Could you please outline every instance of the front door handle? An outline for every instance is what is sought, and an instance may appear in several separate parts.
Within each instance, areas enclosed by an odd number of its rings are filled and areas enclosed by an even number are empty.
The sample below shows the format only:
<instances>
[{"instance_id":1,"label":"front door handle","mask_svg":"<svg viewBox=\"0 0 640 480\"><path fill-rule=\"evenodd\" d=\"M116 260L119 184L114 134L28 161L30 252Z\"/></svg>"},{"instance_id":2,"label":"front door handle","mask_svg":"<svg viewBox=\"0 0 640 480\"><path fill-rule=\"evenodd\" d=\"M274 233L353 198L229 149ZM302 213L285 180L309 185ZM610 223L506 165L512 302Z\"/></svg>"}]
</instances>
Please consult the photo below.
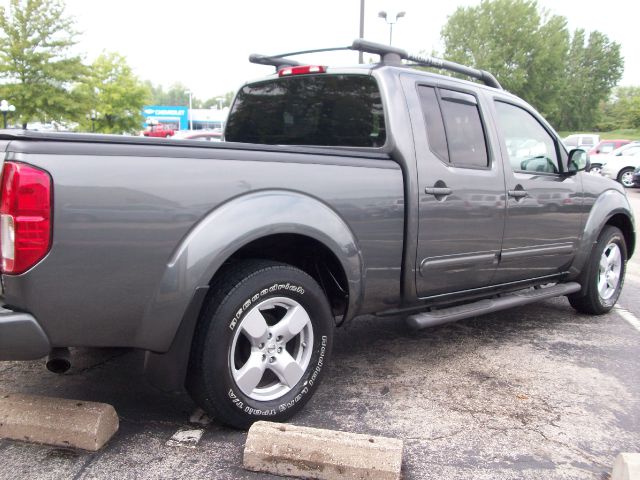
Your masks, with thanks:
<instances>
[{"instance_id":1,"label":"front door handle","mask_svg":"<svg viewBox=\"0 0 640 480\"><path fill-rule=\"evenodd\" d=\"M426 187L425 189L425 193L430 195L439 196L445 196L449 195L453 192L450 188L446 187Z\"/></svg>"},{"instance_id":2,"label":"front door handle","mask_svg":"<svg viewBox=\"0 0 640 480\"><path fill-rule=\"evenodd\" d=\"M527 196L528 194L526 190L510 190L509 189L508 194L510 197L519 198L523 198Z\"/></svg>"}]
</instances>

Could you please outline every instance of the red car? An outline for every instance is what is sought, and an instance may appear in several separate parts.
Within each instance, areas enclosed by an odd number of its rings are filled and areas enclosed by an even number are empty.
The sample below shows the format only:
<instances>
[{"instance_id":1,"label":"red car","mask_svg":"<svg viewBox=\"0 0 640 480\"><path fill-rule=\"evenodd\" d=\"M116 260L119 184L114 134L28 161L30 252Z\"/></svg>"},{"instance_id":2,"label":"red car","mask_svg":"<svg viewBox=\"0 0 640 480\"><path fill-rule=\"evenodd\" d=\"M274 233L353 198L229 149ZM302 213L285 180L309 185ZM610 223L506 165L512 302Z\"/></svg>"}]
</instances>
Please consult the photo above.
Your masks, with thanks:
<instances>
[{"instance_id":1,"label":"red car","mask_svg":"<svg viewBox=\"0 0 640 480\"><path fill-rule=\"evenodd\" d=\"M617 139L615 140L603 140L596 145L595 147L588 151L589 156L590 155L607 154L616 149L631 142L630 140L622 139Z\"/></svg>"},{"instance_id":2,"label":"red car","mask_svg":"<svg viewBox=\"0 0 640 480\"><path fill-rule=\"evenodd\" d=\"M143 131L143 135L149 137L156 137L169 138L175 134L175 130L165 125L161 124L157 124L155 125L150 125Z\"/></svg>"}]
</instances>

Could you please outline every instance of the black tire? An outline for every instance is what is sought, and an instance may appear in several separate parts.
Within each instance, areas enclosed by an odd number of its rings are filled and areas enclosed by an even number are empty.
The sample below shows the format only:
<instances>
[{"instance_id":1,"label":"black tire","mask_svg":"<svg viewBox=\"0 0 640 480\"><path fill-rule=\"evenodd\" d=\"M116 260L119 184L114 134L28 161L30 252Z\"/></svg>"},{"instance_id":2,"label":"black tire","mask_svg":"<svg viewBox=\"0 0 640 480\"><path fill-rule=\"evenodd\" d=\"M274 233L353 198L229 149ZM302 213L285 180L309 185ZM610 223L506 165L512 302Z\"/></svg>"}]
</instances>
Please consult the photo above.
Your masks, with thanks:
<instances>
[{"instance_id":1,"label":"black tire","mask_svg":"<svg viewBox=\"0 0 640 480\"><path fill-rule=\"evenodd\" d=\"M617 180L620 183L626 188L630 188L633 187L633 175L634 169L629 167L621 170L618 175ZM631 176L628 175L631 174Z\"/></svg>"},{"instance_id":2,"label":"black tire","mask_svg":"<svg viewBox=\"0 0 640 480\"><path fill-rule=\"evenodd\" d=\"M573 294L568 296L571 305L578 311L583 313L599 315L609 312L613 307L617 301L621 292L624 281L624 277L626 269L627 253L626 243L623 234L618 228L611 226L606 226L602 231L585 268L587 269L582 277L587 286L585 294L579 293ZM598 286L601 277L600 266L600 262L606 249L610 248L611 244L617 246L620 253L620 268L619 279L615 288L610 294L603 298Z\"/></svg>"},{"instance_id":3,"label":"black tire","mask_svg":"<svg viewBox=\"0 0 640 480\"><path fill-rule=\"evenodd\" d=\"M245 260L226 268L215 281L194 336L187 386L194 400L212 417L230 426L245 429L257 420L284 421L297 413L311 397L318 386L331 352L334 324L329 304L323 291L314 279L301 270L289 265L269 261ZM280 314L294 311L287 309L289 302L293 308L301 307L309 319L303 328L290 341L282 340L278 343L274 333L281 319ZM242 390L234 375L242 380L242 366L248 366L250 362L265 368L258 383L247 393ZM252 340L247 329L252 323L256 312L262 320L266 320L266 330L258 345L257 334ZM286 383L283 377L289 375L290 359L296 360L294 379ZM276 373L276 367L280 368L281 376ZM266 304L265 310L257 309ZM301 372L299 381L293 385Z\"/></svg>"}]
</instances>

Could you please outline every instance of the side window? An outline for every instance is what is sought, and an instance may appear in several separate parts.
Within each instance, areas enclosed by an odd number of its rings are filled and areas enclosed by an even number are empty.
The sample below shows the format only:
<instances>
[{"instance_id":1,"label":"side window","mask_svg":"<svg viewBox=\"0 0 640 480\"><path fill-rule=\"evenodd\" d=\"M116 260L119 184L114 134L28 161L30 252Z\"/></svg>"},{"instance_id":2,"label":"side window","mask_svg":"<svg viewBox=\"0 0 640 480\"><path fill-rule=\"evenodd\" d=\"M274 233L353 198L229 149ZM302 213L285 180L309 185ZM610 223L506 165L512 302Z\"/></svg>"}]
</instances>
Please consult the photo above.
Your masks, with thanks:
<instances>
[{"instance_id":1,"label":"side window","mask_svg":"<svg viewBox=\"0 0 640 480\"><path fill-rule=\"evenodd\" d=\"M495 102L498 119L498 127L501 131L512 168L516 171L543 173L560 173L555 142L553 138L531 114L522 108L499 101Z\"/></svg>"},{"instance_id":2,"label":"side window","mask_svg":"<svg viewBox=\"0 0 640 480\"><path fill-rule=\"evenodd\" d=\"M472 95L443 89L438 91L433 87L419 86L419 93L431 151L443 161L461 167L484 168L488 167L488 156L483 127L481 121L476 99Z\"/></svg>"},{"instance_id":3,"label":"side window","mask_svg":"<svg viewBox=\"0 0 640 480\"><path fill-rule=\"evenodd\" d=\"M568 147L576 147L578 144L578 137L567 137L564 142Z\"/></svg>"},{"instance_id":4,"label":"side window","mask_svg":"<svg viewBox=\"0 0 640 480\"><path fill-rule=\"evenodd\" d=\"M481 120L476 100L472 95L441 89L442 109L449 148L450 160L453 165L465 167L488 167L487 149Z\"/></svg>"},{"instance_id":5,"label":"side window","mask_svg":"<svg viewBox=\"0 0 640 480\"><path fill-rule=\"evenodd\" d=\"M639 154L640 152L640 147L638 147L632 146L634 147L630 147L621 152L621 155L624 156L634 156Z\"/></svg>"},{"instance_id":6,"label":"side window","mask_svg":"<svg viewBox=\"0 0 640 480\"><path fill-rule=\"evenodd\" d=\"M421 104L427 130L427 134L429 142L430 150L446 163L449 163L449 155L446 136L441 112L435 90L433 87L420 86L419 89Z\"/></svg>"}]
</instances>

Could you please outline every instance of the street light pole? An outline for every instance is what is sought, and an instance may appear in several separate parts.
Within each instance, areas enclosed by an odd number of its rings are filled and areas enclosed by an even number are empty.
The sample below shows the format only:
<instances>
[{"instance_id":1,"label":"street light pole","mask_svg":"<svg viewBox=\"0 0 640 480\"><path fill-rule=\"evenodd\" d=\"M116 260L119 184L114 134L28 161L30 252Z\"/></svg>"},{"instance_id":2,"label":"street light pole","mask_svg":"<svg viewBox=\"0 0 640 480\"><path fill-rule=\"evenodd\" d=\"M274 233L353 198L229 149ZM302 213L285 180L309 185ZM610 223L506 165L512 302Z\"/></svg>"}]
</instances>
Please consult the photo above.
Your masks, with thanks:
<instances>
[{"instance_id":1,"label":"street light pole","mask_svg":"<svg viewBox=\"0 0 640 480\"><path fill-rule=\"evenodd\" d=\"M397 24L398 19L404 17L406 13L406 12L402 11L397 13L395 17L395 21L390 20L387 15L387 11L380 11L378 15L379 17L384 19L389 26L390 28L390 35L389 44L392 45L392 40L393 26L396 22Z\"/></svg>"},{"instance_id":2,"label":"street light pole","mask_svg":"<svg viewBox=\"0 0 640 480\"><path fill-rule=\"evenodd\" d=\"M365 0L361 0L360 3L360 19L359 38L362 39L364 38L364 24L365 4ZM363 56L363 52L359 50L359 61L358 59L359 64L363 64L364 62Z\"/></svg>"},{"instance_id":3,"label":"street light pole","mask_svg":"<svg viewBox=\"0 0 640 480\"><path fill-rule=\"evenodd\" d=\"M192 127L192 94L191 90L187 91L187 92L189 96L189 107L188 116L189 128L190 132L193 128Z\"/></svg>"},{"instance_id":4,"label":"street light pole","mask_svg":"<svg viewBox=\"0 0 640 480\"><path fill-rule=\"evenodd\" d=\"M95 109L92 109L90 114L91 124L91 131L92 133L95 132L95 121L97 118L97 113Z\"/></svg>"},{"instance_id":5,"label":"street light pole","mask_svg":"<svg viewBox=\"0 0 640 480\"><path fill-rule=\"evenodd\" d=\"M0 111L2 112L3 118L3 128L6 129L7 127L7 116L8 112L14 112L15 110L15 106L8 103L8 101L4 99L0 101Z\"/></svg>"}]
</instances>

